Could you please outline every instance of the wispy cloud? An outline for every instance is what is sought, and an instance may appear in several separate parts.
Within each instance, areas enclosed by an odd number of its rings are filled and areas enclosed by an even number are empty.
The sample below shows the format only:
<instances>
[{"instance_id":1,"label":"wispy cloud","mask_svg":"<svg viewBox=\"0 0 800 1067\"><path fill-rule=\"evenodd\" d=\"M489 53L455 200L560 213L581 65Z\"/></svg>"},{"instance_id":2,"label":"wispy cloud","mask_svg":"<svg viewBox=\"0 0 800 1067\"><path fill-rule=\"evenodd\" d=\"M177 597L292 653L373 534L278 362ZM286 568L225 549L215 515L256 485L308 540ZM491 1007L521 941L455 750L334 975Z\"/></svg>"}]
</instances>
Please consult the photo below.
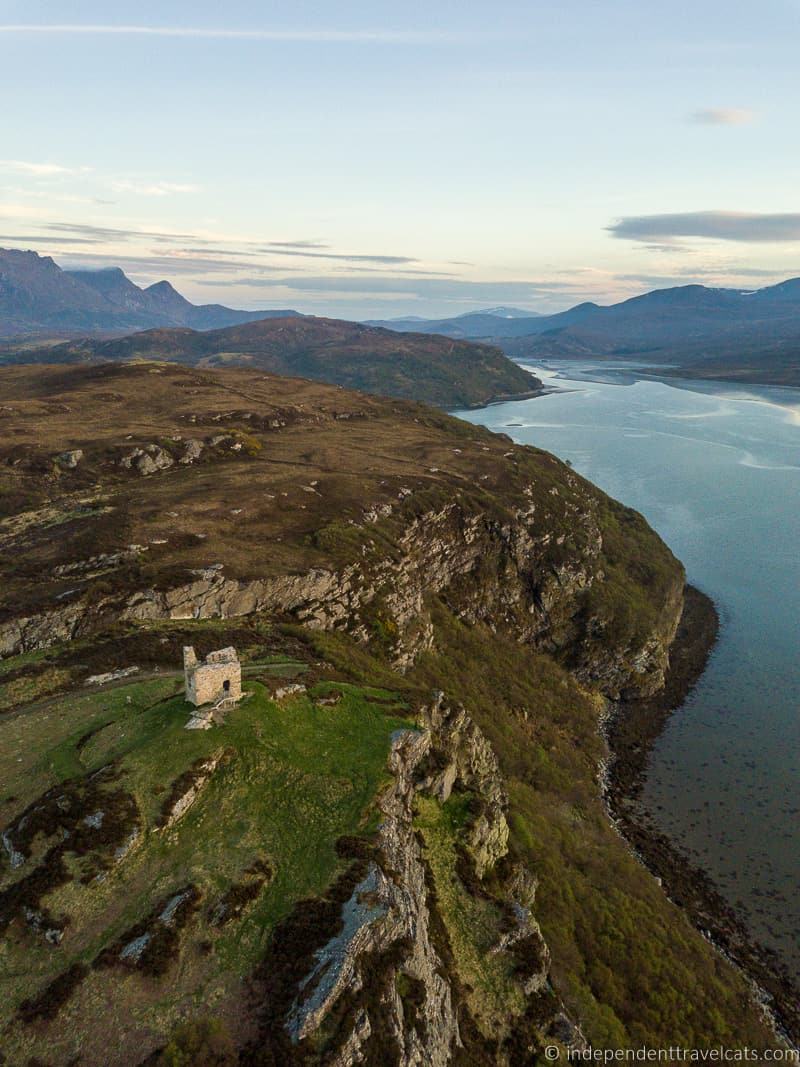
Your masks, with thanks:
<instances>
[{"instance_id":1,"label":"wispy cloud","mask_svg":"<svg viewBox=\"0 0 800 1067\"><path fill-rule=\"evenodd\" d=\"M78 267L101 267L118 266L139 276L150 278L156 277L191 276L195 281L214 273L234 275L249 272L267 273L271 268L243 260L229 259L217 259L210 255L197 256L144 254L140 255L128 255L105 252L76 252L64 252L59 258L59 264L67 268ZM47 249L48 239L40 238L37 245L38 249ZM280 264L280 273L284 274L294 268ZM215 280L213 284L223 284L221 280Z\"/></svg>"},{"instance_id":2,"label":"wispy cloud","mask_svg":"<svg viewBox=\"0 0 800 1067\"><path fill-rule=\"evenodd\" d=\"M44 177L60 176L83 173L88 173L92 168L86 167L73 168L50 162L34 162L18 160L0 160L0 168L18 173L26 174L31 176Z\"/></svg>"},{"instance_id":3,"label":"wispy cloud","mask_svg":"<svg viewBox=\"0 0 800 1067\"><path fill-rule=\"evenodd\" d=\"M142 239L153 240L157 242L184 241L190 240L200 244L209 243L192 234L105 227L84 224L60 223L50 223L45 226L45 230L61 233L67 233L82 237L98 238L109 242Z\"/></svg>"},{"instance_id":4,"label":"wispy cloud","mask_svg":"<svg viewBox=\"0 0 800 1067\"><path fill-rule=\"evenodd\" d=\"M301 249L326 249L330 247L327 243L315 240L299 240L295 241L272 241L267 243L265 247L274 248Z\"/></svg>"},{"instance_id":5,"label":"wispy cloud","mask_svg":"<svg viewBox=\"0 0 800 1067\"><path fill-rule=\"evenodd\" d=\"M787 242L800 241L800 213L787 213L779 214L713 211L623 217L607 228L613 237L648 243L658 241L662 245L680 238L702 238L715 240L745 242Z\"/></svg>"},{"instance_id":6,"label":"wispy cloud","mask_svg":"<svg viewBox=\"0 0 800 1067\"><path fill-rule=\"evenodd\" d=\"M250 28L236 29L181 26L92 24L0 24L0 34L87 35L158 37L298 43L431 44L471 40L470 34L446 31L323 29L288 29Z\"/></svg>"},{"instance_id":7,"label":"wispy cloud","mask_svg":"<svg viewBox=\"0 0 800 1067\"><path fill-rule=\"evenodd\" d=\"M0 234L0 240L13 242L16 247L21 243L30 243L39 246L46 244L52 245L56 244L73 245L95 245L103 243L98 238L85 238L50 236L45 238L41 235Z\"/></svg>"},{"instance_id":8,"label":"wispy cloud","mask_svg":"<svg viewBox=\"0 0 800 1067\"><path fill-rule=\"evenodd\" d=\"M214 282L222 286L262 289L285 288L299 294L313 294L323 296L338 295L392 297L404 299L412 298L465 304L510 302L530 303L551 290L548 283L520 281L475 281L464 279L431 276L414 278L370 273L366 275L331 276L327 275L314 276L274 277L253 276Z\"/></svg>"},{"instance_id":9,"label":"wispy cloud","mask_svg":"<svg viewBox=\"0 0 800 1067\"><path fill-rule=\"evenodd\" d=\"M697 124L712 125L743 125L753 122L755 118L755 112L747 108L703 108L692 113L689 120Z\"/></svg>"},{"instance_id":10,"label":"wispy cloud","mask_svg":"<svg viewBox=\"0 0 800 1067\"><path fill-rule=\"evenodd\" d=\"M151 182L139 182L126 180L124 181L113 181L110 186L115 192L130 193L142 196L154 196L159 197L180 194L190 194L198 192L200 187L194 184L175 183L163 181Z\"/></svg>"},{"instance_id":11,"label":"wispy cloud","mask_svg":"<svg viewBox=\"0 0 800 1067\"><path fill-rule=\"evenodd\" d=\"M297 248L293 249L281 247L271 244L264 246L259 250L265 253L276 256L296 257L360 263L393 264L409 264L419 262L411 257L392 255L377 255L310 251Z\"/></svg>"}]
</instances>

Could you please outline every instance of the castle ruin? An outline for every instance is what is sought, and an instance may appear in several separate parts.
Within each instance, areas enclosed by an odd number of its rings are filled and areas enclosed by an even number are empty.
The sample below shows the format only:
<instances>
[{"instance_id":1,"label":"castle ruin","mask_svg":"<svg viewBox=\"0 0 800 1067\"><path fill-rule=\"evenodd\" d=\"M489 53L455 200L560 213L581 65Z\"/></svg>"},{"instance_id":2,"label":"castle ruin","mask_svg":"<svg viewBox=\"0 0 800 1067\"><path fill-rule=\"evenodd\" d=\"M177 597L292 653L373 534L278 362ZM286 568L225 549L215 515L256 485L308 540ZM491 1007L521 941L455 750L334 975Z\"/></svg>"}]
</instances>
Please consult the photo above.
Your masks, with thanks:
<instances>
[{"instance_id":1,"label":"castle ruin","mask_svg":"<svg viewBox=\"0 0 800 1067\"><path fill-rule=\"evenodd\" d=\"M194 648L188 645L183 651L186 700L196 706L228 700L235 701L242 697L241 679L241 666L235 649L231 647L209 653L203 662L198 660Z\"/></svg>"}]
</instances>

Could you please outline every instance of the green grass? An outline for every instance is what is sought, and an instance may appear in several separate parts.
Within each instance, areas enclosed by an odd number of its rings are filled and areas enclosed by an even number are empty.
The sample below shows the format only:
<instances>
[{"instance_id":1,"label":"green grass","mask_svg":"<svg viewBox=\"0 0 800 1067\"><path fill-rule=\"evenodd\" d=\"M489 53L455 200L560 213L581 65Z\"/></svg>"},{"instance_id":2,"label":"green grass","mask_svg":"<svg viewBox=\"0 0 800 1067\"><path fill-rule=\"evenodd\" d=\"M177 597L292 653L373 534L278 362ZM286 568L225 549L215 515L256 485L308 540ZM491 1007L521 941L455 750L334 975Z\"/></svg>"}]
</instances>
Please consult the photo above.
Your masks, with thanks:
<instances>
[{"instance_id":1,"label":"green grass","mask_svg":"<svg viewBox=\"0 0 800 1067\"><path fill-rule=\"evenodd\" d=\"M0 677L11 672L23 667L41 662L44 659L51 653L51 649L41 649L4 659L0 659Z\"/></svg>"},{"instance_id":2,"label":"green grass","mask_svg":"<svg viewBox=\"0 0 800 1067\"><path fill-rule=\"evenodd\" d=\"M6 938L0 945L2 1003L6 1017L24 996L30 996L73 961L88 962L150 911L154 901L190 882L200 887L204 900L198 918L191 924L181 956L164 982L148 991L142 978L92 973L58 1018L67 1049L97 1010L97 1025L109 1025L130 997L137 1006L138 1022L169 1033L179 1003L201 1009L205 997L221 997L250 972L263 953L271 928L300 898L322 892L341 865L334 847L339 835L370 831L375 822L375 797L388 778L387 759L392 731L410 724L401 715L404 707L391 692L341 684L338 704L319 706L305 693L276 704L258 682L247 682L248 697L229 714L225 723L208 731L185 731L189 708L181 696L169 697L174 678L64 698L57 713L37 709L19 717L14 752L23 744L29 752L23 766L10 757L6 782L20 799L12 804L15 812L52 782L91 772L117 758L122 772L118 785L135 795L148 830L142 844L100 884L68 883L43 900L55 913L66 912L73 920L59 953L27 936ZM197 759L223 751L228 754L185 816L168 831L154 829L171 783ZM266 859L276 874L242 918L219 928L207 924L207 909L258 858ZM198 953L199 941L211 941L211 954ZM78 741L93 729L98 730L79 750ZM0 743L14 723L0 725ZM323 696L331 687L321 684L313 692ZM19 1032L20 1050L31 1036Z\"/></svg>"}]
</instances>

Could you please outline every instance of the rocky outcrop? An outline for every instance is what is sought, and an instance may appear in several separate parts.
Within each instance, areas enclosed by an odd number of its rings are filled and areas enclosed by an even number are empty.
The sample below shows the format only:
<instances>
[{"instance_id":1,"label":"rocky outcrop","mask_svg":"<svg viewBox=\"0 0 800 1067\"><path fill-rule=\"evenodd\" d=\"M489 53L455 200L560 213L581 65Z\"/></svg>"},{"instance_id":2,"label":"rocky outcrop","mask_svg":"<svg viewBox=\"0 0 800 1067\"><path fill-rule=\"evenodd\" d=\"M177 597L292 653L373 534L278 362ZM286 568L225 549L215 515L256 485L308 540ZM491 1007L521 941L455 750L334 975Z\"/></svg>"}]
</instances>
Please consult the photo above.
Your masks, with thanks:
<instances>
[{"instance_id":1,"label":"rocky outcrop","mask_svg":"<svg viewBox=\"0 0 800 1067\"><path fill-rule=\"evenodd\" d=\"M462 707L449 705L439 693L430 707L421 710L421 731L400 731L394 736L389 763L395 780L380 800L382 816L375 857L342 906L338 931L315 952L313 966L301 982L284 1026L296 1046L317 1032L342 999L361 993L328 1061L346 1067L364 1062L371 1034L380 1033L382 1056L399 1067L442 1066L453 1062L463 1043L459 1020L463 1008L461 987L440 949L434 929L429 881L421 845L414 829L414 799L419 793L431 793L443 802L455 788L486 797L486 807L470 829L468 849L474 857L476 872L481 879L507 852L508 827L504 816L507 803L496 758L488 742ZM506 909L514 916L510 928L493 951L513 953L518 946L535 942L534 966L519 974L519 986L527 997L541 991L547 982L549 955L531 911L537 881L522 865L515 865L507 879ZM414 1010L410 1011L399 992L404 980L415 987ZM391 964L376 982L376 961L390 959Z\"/></svg>"},{"instance_id":2,"label":"rocky outcrop","mask_svg":"<svg viewBox=\"0 0 800 1067\"><path fill-rule=\"evenodd\" d=\"M61 453L55 458L58 465L64 469L73 470L77 468L84 456L83 450L79 449L73 449Z\"/></svg>"},{"instance_id":3,"label":"rocky outcrop","mask_svg":"<svg viewBox=\"0 0 800 1067\"><path fill-rule=\"evenodd\" d=\"M143 449L137 448L120 460L120 466L127 469L132 469L144 476L149 475L173 466L175 462L172 456L160 446L153 444Z\"/></svg>"},{"instance_id":4,"label":"rocky outcrop","mask_svg":"<svg viewBox=\"0 0 800 1067\"><path fill-rule=\"evenodd\" d=\"M425 788L443 802L447 801L456 785L474 795L478 809L468 827L464 844L473 861L477 875L481 880L507 852L509 831L506 816L508 797L502 782L499 765L492 747L462 706L450 706L440 692L431 706L423 711L423 720L435 741L438 768L425 783Z\"/></svg>"},{"instance_id":5,"label":"rocky outcrop","mask_svg":"<svg viewBox=\"0 0 800 1067\"><path fill-rule=\"evenodd\" d=\"M220 752L205 759L198 760L185 774L174 783L170 794L164 805L159 822L160 828L167 830L172 828L186 813L196 800L224 758L225 752Z\"/></svg>"}]
</instances>

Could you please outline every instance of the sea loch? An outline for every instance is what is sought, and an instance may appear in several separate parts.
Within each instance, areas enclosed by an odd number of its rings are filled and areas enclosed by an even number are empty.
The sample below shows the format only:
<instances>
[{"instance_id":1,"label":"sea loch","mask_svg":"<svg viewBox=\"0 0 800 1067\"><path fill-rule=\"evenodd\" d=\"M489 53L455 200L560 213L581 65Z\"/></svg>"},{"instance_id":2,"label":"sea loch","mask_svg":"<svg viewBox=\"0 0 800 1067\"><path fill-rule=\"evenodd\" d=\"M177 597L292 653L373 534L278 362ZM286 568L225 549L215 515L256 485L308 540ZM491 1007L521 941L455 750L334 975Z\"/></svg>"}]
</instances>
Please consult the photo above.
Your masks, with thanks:
<instances>
[{"instance_id":1,"label":"sea loch","mask_svg":"<svg viewBox=\"0 0 800 1067\"><path fill-rule=\"evenodd\" d=\"M775 950L795 977L800 974L800 903L796 883L796 860L800 849L800 390L685 381L633 373L629 366L567 362L532 368L552 391L542 397L458 414L525 443L551 450L613 496L642 512L686 565L689 580L713 598L721 615L721 635L704 675L682 708L674 713L653 752L642 801L650 818L694 863L706 870L758 940Z\"/></svg>"}]
</instances>

